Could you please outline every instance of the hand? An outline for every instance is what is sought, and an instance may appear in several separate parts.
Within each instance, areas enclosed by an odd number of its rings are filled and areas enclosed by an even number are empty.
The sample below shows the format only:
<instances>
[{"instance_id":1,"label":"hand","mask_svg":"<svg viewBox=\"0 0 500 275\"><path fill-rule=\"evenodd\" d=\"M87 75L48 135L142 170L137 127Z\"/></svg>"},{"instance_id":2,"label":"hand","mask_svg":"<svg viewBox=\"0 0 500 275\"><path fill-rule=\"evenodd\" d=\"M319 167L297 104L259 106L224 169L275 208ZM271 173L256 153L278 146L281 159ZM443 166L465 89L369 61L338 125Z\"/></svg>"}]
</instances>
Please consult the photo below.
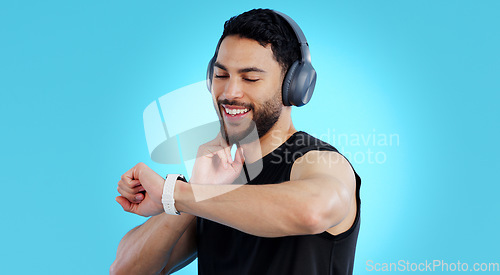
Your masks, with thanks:
<instances>
[{"instance_id":1,"label":"hand","mask_svg":"<svg viewBox=\"0 0 500 275\"><path fill-rule=\"evenodd\" d=\"M125 211L137 214L146 217L156 215L164 212L163 206L161 199L163 191L163 187L165 179L159 175L146 165L143 163L139 163L122 175L121 179L118 183L118 192L122 195L117 197L116 196L116 201L122 206Z\"/></svg>"},{"instance_id":2,"label":"hand","mask_svg":"<svg viewBox=\"0 0 500 275\"><path fill-rule=\"evenodd\" d=\"M219 135L213 140L200 146L198 150L197 158L194 165L191 178L189 183L202 184L232 184L235 179L240 175L243 166L244 158L243 150L240 146L236 152L234 161L232 160L231 149L219 132Z\"/></svg>"}]
</instances>

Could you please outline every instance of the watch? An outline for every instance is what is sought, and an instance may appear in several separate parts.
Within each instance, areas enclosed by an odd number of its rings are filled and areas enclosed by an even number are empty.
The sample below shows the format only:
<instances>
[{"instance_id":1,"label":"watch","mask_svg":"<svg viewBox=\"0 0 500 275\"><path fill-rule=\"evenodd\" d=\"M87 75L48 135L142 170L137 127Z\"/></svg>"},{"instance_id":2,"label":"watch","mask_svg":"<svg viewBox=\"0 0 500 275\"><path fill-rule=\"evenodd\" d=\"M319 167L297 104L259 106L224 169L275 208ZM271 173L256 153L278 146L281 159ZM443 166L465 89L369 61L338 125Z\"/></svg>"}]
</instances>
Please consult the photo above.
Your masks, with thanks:
<instances>
[{"instance_id":1,"label":"watch","mask_svg":"<svg viewBox=\"0 0 500 275\"><path fill-rule=\"evenodd\" d=\"M175 207L175 201L173 195L174 195L174 191L175 185L177 180L181 180L187 182L182 174L168 174L166 177L163 189L162 199L162 203L165 211L167 214L174 215L180 215L180 213Z\"/></svg>"}]
</instances>

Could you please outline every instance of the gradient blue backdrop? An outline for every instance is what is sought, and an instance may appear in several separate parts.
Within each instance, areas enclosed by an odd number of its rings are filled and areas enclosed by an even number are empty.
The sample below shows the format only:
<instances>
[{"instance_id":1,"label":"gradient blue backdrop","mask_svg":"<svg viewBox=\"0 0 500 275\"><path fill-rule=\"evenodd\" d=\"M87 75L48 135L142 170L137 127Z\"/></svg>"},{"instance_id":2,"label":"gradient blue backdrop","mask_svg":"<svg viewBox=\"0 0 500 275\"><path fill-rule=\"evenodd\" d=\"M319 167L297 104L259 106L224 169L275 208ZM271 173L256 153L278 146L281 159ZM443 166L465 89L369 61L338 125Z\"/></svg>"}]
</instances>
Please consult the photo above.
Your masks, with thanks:
<instances>
[{"instance_id":1,"label":"gradient blue backdrop","mask_svg":"<svg viewBox=\"0 0 500 275\"><path fill-rule=\"evenodd\" d=\"M146 219L124 212L114 199L119 176L140 161L147 163L159 173L182 172L182 166L154 164L149 158L142 122L142 112L149 103L168 92L204 79L207 63L212 55L226 19L251 8L268 7L287 13L298 22L307 36L318 78L315 94L310 104L293 112L296 127L335 142L335 135L348 134L351 141L336 145L344 152L351 154L351 161L362 178L362 223L357 248L355 274L365 274L368 260L379 262L441 260L452 262L500 262L498 213L500 188L496 173L500 169L498 141L500 50L500 1L377 0L353 1L253 1L246 3L231 1L190 2L170 1L0 1L0 72L1 170L4 208L1 212L1 239L0 262L2 274L106 274L115 256L117 246L123 234ZM352 142L353 138L384 137L398 137L391 144ZM178 274L196 274L196 265L192 264ZM378 153L379 162L368 161L369 152Z\"/></svg>"}]
</instances>

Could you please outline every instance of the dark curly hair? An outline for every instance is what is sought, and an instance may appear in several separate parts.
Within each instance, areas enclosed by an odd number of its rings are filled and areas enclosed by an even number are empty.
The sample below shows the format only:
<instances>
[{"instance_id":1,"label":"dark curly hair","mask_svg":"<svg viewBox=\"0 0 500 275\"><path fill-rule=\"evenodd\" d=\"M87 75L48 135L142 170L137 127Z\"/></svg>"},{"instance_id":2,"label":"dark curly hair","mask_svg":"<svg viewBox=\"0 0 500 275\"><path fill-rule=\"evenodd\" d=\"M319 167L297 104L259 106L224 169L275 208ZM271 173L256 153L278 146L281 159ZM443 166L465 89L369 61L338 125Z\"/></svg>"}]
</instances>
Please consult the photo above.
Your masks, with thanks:
<instances>
[{"instance_id":1,"label":"dark curly hair","mask_svg":"<svg viewBox=\"0 0 500 275\"><path fill-rule=\"evenodd\" d=\"M231 18L225 22L223 34L219 40L216 53L217 56L220 45L225 37L232 35L238 35L242 37L255 40L265 47L270 43L273 54L276 60L282 68L284 74L293 63L300 58L300 49L299 42L296 35L288 22L279 15L269 9L254 9Z\"/></svg>"}]
</instances>

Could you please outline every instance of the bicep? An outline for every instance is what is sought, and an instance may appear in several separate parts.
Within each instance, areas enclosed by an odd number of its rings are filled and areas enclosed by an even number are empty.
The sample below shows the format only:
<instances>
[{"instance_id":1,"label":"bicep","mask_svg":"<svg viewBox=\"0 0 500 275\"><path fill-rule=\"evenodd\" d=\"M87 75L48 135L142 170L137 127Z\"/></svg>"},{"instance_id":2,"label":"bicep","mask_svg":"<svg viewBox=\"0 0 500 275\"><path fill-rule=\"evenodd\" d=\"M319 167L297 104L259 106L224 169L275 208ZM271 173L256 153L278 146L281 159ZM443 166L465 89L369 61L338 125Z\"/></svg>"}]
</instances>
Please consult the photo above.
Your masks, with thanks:
<instances>
[{"instance_id":1,"label":"bicep","mask_svg":"<svg viewBox=\"0 0 500 275\"><path fill-rule=\"evenodd\" d=\"M345 157L336 152L330 151L311 151L297 159L292 168L290 179L304 183L303 188L313 195L310 203L319 213L319 217L324 223L322 227L327 228L340 223L346 218L351 211L352 203L355 196L355 174L350 164Z\"/></svg>"},{"instance_id":2,"label":"bicep","mask_svg":"<svg viewBox=\"0 0 500 275\"><path fill-rule=\"evenodd\" d=\"M173 248L169 259L166 265L160 274L170 274L181 269L186 266L194 260L197 256L196 232L197 218L191 222L191 223L178 241Z\"/></svg>"},{"instance_id":3,"label":"bicep","mask_svg":"<svg viewBox=\"0 0 500 275\"><path fill-rule=\"evenodd\" d=\"M344 156L337 152L331 151L310 151L296 160L292 167L290 176L290 180L312 179L319 178L329 178L338 180L352 188L352 184L355 180L354 172L350 164Z\"/></svg>"}]
</instances>

